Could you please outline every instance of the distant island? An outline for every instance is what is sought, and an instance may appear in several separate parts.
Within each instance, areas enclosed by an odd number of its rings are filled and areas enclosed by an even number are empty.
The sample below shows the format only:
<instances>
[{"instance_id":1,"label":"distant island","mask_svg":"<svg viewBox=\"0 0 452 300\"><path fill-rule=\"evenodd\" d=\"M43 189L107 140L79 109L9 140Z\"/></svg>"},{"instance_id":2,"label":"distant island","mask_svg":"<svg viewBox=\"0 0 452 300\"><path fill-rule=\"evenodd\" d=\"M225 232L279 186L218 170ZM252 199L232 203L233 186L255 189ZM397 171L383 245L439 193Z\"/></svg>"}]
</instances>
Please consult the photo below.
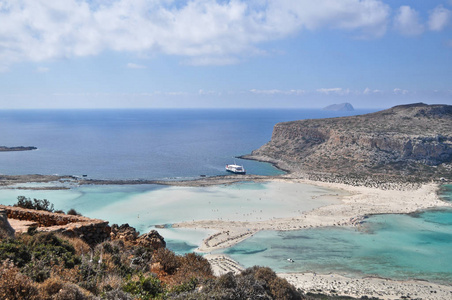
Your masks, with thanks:
<instances>
[{"instance_id":1,"label":"distant island","mask_svg":"<svg viewBox=\"0 0 452 300\"><path fill-rule=\"evenodd\" d=\"M37 148L38 147L30 146L20 146L14 147L0 146L0 151L4 152L13 151L25 151L36 150Z\"/></svg>"},{"instance_id":2,"label":"distant island","mask_svg":"<svg viewBox=\"0 0 452 300\"><path fill-rule=\"evenodd\" d=\"M366 178L383 182L397 181L416 182L426 182L433 179L438 180L452 180L452 105L428 105L421 103L402 105L374 113L349 117L303 120L276 124L270 142L245 157L274 163L281 168L300 174L306 174L314 180L321 180L325 176L352 184L352 180L366 181Z\"/></svg>"},{"instance_id":3,"label":"distant island","mask_svg":"<svg viewBox=\"0 0 452 300\"><path fill-rule=\"evenodd\" d=\"M330 111L354 111L354 110L353 106L349 103L342 103L340 104L333 104L323 108L323 110Z\"/></svg>"}]
</instances>

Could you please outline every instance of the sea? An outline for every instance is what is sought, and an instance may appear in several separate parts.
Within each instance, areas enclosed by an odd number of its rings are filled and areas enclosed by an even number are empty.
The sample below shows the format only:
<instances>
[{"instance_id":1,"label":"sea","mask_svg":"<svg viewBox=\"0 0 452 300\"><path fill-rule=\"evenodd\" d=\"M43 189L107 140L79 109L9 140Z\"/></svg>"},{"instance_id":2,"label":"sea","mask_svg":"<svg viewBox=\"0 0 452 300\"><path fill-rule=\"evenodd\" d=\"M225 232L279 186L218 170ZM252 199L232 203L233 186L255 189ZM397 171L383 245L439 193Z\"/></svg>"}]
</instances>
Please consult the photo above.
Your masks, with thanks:
<instances>
[{"instance_id":1,"label":"sea","mask_svg":"<svg viewBox=\"0 0 452 300\"><path fill-rule=\"evenodd\" d=\"M244 165L248 174L276 175L285 173L270 164L237 158L258 148L270 140L275 123L303 119L337 117L368 113L376 110L356 110L352 112L336 112L308 109L155 109L99 110L0 110L0 146L36 146L38 150L18 152L0 152L0 174L49 174L83 176L94 179L123 179L176 180L225 175L224 165L235 162ZM360 228L332 228L310 229L286 232L264 231L231 248L220 251L230 256L246 267L257 265L269 266L279 272L300 272L337 273L349 276L377 276L398 279L420 279L452 284L452 210L430 210L408 215L381 215L370 217ZM284 204L268 196L271 186L267 183L242 182L235 185L207 187L173 187L154 185L70 186L63 190L38 190L29 188L43 187L47 184L29 184L0 189L0 204L15 204L18 195L48 200L54 204L56 209L66 210L73 208L89 217L104 219L117 224L129 223L143 233L162 225L158 230L164 236L169 248L180 254L194 251L199 243L211 232L204 230L171 228L171 223L205 219L232 220L239 217L254 220L291 215L309 208L307 203L298 203L289 197ZM440 195L447 201L452 201L452 185L444 185ZM305 188L306 194L315 195L326 191Z\"/></svg>"}]
</instances>

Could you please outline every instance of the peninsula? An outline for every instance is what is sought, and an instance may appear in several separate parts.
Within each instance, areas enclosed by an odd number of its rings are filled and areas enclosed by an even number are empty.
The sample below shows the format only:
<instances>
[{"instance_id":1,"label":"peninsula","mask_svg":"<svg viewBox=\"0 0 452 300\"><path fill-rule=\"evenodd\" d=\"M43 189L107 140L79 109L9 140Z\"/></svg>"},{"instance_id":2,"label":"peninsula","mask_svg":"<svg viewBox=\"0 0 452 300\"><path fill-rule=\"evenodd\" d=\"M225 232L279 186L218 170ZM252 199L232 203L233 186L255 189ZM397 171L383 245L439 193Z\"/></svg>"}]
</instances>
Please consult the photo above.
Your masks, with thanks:
<instances>
[{"instance_id":1,"label":"peninsula","mask_svg":"<svg viewBox=\"0 0 452 300\"><path fill-rule=\"evenodd\" d=\"M412 183L443 179L452 180L452 105L429 105L418 103L416 104L396 106L389 109L370 114L347 117L324 119L311 119L275 124L270 142L245 157L262 161L270 162L283 169L288 170L295 174L315 180L324 179L333 182L354 183L365 184L367 180L383 182L405 182Z\"/></svg>"}]
</instances>

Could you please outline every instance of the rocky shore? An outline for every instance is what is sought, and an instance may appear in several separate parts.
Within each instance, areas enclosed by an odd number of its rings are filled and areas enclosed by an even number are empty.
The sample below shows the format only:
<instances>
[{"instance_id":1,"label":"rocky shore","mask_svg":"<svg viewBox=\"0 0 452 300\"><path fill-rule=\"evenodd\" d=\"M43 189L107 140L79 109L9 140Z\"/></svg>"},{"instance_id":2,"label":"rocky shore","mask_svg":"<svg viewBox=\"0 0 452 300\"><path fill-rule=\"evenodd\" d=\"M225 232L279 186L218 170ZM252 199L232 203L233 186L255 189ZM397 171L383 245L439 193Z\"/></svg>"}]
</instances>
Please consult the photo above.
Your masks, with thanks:
<instances>
[{"instance_id":1,"label":"rocky shore","mask_svg":"<svg viewBox=\"0 0 452 300\"><path fill-rule=\"evenodd\" d=\"M331 182L343 182L352 181L366 185L368 181L385 183L392 182L412 184L424 183L429 181L452 180L452 105L429 105L418 103L409 105L402 105L374 113L349 117L322 119L302 120L276 124L270 142L245 157L247 158L270 162L295 174L309 177L308 179L324 178Z\"/></svg>"}]
</instances>

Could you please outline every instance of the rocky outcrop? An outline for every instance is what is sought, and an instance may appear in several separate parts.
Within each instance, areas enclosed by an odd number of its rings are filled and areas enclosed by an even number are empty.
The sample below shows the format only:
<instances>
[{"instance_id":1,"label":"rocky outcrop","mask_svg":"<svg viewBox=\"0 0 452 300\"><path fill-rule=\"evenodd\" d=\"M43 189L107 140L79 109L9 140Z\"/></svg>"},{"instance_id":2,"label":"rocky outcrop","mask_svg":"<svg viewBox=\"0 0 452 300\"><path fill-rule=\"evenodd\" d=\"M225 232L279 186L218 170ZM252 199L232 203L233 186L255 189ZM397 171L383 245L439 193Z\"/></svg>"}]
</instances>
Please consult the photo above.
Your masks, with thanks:
<instances>
[{"instance_id":1,"label":"rocky outcrop","mask_svg":"<svg viewBox=\"0 0 452 300\"><path fill-rule=\"evenodd\" d=\"M451 179L452 161L452 105L428 105L420 103L409 105L397 106L390 109L370 114L350 117L294 121L275 125L271 141L247 157L272 162L290 171L308 174L323 174L363 176L393 176L399 178L403 177L408 180L429 180L433 178L445 177Z\"/></svg>"},{"instance_id":2,"label":"rocky outcrop","mask_svg":"<svg viewBox=\"0 0 452 300\"><path fill-rule=\"evenodd\" d=\"M97 219L93 219L82 216L72 215L68 215L60 213L55 213L39 210L27 209L16 207L0 205L0 210L6 211L8 218L13 219L27 221L33 221L38 231L54 232L58 232L70 237L79 237L89 244L94 245L109 239L110 237L110 227L107 221Z\"/></svg>"},{"instance_id":3,"label":"rocky outcrop","mask_svg":"<svg viewBox=\"0 0 452 300\"><path fill-rule=\"evenodd\" d=\"M130 226L126 223L121 225L113 224L111 227L111 240L117 240L130 241L134 241L138 238L139 234L139 233L135 228Z\"/></svg>"},{"instance_id":4,"label":"rocky outcrop","mask_svg":"<svg viewBox=\"0 0 452 300\"><path fill-rule=\"evenodd\" d=\"M142 234L144 235L139 236L139 232L133 227L129 226L129 224L124 224L120 226L113 224L111 228L111 240L121 240L127 243L130 243L135 245L139 245L143 247L150 248L157 250L157 249L166 247L166 243L163 238L156 230L152 230L148 233Z\"/></svg>"},{"instance_id":5,"label":"rocky outcrop","mask_svg":"<svg viewBox=\"0 0 452 300\"><path fill-rule=\"evenodd\" d=\"M140 236L138 231L127 224L120 225L114 224L110 227L107 221L97 219L93 219L78 215L67 215L63 213L55 213L51 212L10 206L0 205L0 234L4 231L10 236L14 236L14 229L10 227L7 218L25 221L33 221L32 226L37 228L38 231L53 232L58 232L69 237L79 237L92 246L108 240L121 240L124 242L149 248L157 249L166 247L166 243L163 237L157 231L153 230Z\"/></svg>"},{"instance_id":6,"label":"rocky outcrop","mask_svg":"<svg viewBox=\"0 0 452 300\"><path fill-rule=\"evenodd\" d=\"M144 247L156 249L156 250L160 248L164 248L166 247L166 243L163 237L155 230L151 230L150 232L142 235L137 239L137 244Z\"/></svg>"},{"instance_id":7,"label":"rocky outcrop","mask_svg":"<svg viewBox=\"0 0 452 300\"><path fill-rule=\"evenodd\" d=\"M7 215L7 211L3 209L0 209L0 238L3 238L14 237L15 232L8 221Z\"/></svg>"}]
</instances>

